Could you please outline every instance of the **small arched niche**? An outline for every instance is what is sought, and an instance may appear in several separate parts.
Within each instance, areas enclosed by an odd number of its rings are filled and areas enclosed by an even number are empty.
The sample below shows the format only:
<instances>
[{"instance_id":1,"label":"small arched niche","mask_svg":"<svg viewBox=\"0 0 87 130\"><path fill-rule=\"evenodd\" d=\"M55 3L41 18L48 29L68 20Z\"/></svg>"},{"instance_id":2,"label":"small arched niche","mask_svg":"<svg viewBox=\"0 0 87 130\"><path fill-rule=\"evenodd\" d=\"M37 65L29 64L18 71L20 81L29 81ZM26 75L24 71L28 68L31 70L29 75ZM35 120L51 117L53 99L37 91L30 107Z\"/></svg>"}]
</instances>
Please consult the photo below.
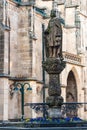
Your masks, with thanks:
<instances>
[{"instance_id":1,"label":"small arched niche","mask_svg":"<svg viewBox=\"0 0 87 130\"><path fill-rule=\"evenodd\" d=\"M77 102L77 86L75 77L73 71L70 71L68 75L67 82L66 95L66 102Z\"/></svg>"}]
</instances>

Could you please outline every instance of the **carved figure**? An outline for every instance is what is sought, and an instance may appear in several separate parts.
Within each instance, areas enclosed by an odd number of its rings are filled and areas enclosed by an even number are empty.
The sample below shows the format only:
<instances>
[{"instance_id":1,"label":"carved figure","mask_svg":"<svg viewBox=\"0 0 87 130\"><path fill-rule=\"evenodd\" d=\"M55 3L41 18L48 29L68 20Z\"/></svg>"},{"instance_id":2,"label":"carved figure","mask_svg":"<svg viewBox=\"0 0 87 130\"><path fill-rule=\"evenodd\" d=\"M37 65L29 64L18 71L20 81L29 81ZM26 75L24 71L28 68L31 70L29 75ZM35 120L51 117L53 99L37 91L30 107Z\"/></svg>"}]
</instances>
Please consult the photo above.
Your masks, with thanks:
<instances>
[{"instance_id":1,"label":"carved figure","mask_svg":"<svg viewBox=\"0 0 87 130\"><path fill-rule=\"evenodd\" d=\"M53 17L49 22L48 27L45 32L45 40L46 52L46 56L49 57L55 57L59 58L62 57L62 30L60 22L58 18L57 17Z\"/></svg>"},{"instance_id":2,"label":"carved figure","mask_svg":"<svg viewBox=\"0 0 87 130\"><path fill-rule=\"evenodd\" d=\"M62 50L62 29L61 24L59 20L56 16L56 10L52 10L51 13L51 19L48 24L48 26L44 33L45 44L46 50L46 61L43 61L43 67L45 71L49 74L49 80L48 95L50 95L46 98L46 102L47 102L50 109L48 111L48 117L53 118L51 117L56 118L62 118L61 107L61 106L63 102L63 97L61 95L60 77L61 70L62 71L65 67L65 61L63 61Z\"/></svg>"}]
</instances>

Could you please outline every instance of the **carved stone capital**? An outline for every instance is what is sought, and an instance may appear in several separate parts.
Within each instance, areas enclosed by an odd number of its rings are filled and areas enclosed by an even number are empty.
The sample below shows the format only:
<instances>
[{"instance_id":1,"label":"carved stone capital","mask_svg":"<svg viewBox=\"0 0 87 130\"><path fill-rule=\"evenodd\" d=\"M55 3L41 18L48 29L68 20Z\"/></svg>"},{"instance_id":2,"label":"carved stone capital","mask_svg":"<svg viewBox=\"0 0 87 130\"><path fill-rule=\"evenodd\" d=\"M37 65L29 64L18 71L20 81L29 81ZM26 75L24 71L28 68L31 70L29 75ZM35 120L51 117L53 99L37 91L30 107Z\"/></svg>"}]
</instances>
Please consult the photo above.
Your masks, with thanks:
<instances>
[{"instance_id":1,"label":"carved stone capital","mask_svg":"<svg viewBox=\"0 0 87 130\"><path fill-rule=\"evenodd\" d=\"M66 62L62 60L64 59L53 58L49 58L45 61L44 61L42 65L45 71L47 71L48 74L60 74L63 69L65 68Z\"/></svg>"}]
</instances>

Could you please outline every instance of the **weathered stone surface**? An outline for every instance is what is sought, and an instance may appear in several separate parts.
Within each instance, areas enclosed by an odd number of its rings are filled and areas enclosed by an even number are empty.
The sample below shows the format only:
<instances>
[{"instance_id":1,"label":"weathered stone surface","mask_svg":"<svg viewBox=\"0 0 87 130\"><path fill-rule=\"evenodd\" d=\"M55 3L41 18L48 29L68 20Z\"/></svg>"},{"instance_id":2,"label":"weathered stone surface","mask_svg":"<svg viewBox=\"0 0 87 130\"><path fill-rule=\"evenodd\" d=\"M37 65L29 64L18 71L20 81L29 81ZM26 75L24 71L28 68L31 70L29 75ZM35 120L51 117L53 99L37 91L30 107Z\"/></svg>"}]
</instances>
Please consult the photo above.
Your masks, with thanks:
<instances>
[{"instance_id":1,"label":"weathered stone surface","mask_svg":"<svg viewBox=\"0 0 87 130\"><path fill-rule=\"evenodd\" d=\"M61 108L61 106L63 103L63 97L61 96L51 96L47 97L46 101L52 109L52 107L57 108Z\"/></svg>"},{"instance_id":2,"label":"weathered stone surface","mask_svg":"<svg viewBox=\"0 0 87 130\"><path fill-rule=\"evenodd\" d=\"M60 96L61 94L61 90L60 86L59 75L55 74L50 74L49 77L49 87L48 92L49 96Z\"/></svg>"},{"instance_id":3,"label":"weathered stone surface","mask_svg":"<svg viewBox=\"0 0 87 130\"><path fill-rule=\"evenodd\" d=\"M61 24L59 20L56 16L56 14L54 10L51 10L51 18L48 24L47 30L46 28L44 35L45 33L45 38L44 36L45 42L46 52L46 56L47 58L51 57L52 59L52 57L57 58L62 58L62 29Z\"/></svg>"},{"instance_id":4,"label":"weathered stone surface","mask_svg":"<svg viewBox=\"0 0 87 130\"><path fill-rule=\"evenodd\" d=\"M63 69L64 69L66 64L65 65L65 61L62 60L64 59L52 58L47 58L47 60L43 62L43 66L44 70L45 70L49 73L47 74L60 74Z\"/></svg>"}]
</instances>

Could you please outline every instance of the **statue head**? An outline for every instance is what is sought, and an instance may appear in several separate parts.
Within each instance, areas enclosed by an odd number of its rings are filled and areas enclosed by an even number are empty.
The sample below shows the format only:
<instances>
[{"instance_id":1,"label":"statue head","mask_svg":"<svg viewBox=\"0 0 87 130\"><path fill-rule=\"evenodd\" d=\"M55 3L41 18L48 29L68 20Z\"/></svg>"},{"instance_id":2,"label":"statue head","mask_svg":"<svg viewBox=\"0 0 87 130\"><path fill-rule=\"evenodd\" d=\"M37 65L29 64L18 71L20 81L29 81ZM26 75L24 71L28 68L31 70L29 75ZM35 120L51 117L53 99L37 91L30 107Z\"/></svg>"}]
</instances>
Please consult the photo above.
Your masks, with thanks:
<instances>
[{"instance_id":1,"label":"statue head","mask_svg":"<svg viewBox=\"0 0 87 130\"><path fill-rule=\"evenodd\" d=\"M60 16L60 12L59 11L55 9L56 10L52 9L51 12L50 17L52 18L56 17L59 18Z\"/></svg>"},{"instance_id":2,"label":"statue head","mask_svg":"<svg viewBox=\"0 0 87 130\"><path fill-rule=\"evenodd\" d=\"M56 10L51 10L50 18L51 17L52 18L56 17Z\"/></svg>"}]
</instances>

